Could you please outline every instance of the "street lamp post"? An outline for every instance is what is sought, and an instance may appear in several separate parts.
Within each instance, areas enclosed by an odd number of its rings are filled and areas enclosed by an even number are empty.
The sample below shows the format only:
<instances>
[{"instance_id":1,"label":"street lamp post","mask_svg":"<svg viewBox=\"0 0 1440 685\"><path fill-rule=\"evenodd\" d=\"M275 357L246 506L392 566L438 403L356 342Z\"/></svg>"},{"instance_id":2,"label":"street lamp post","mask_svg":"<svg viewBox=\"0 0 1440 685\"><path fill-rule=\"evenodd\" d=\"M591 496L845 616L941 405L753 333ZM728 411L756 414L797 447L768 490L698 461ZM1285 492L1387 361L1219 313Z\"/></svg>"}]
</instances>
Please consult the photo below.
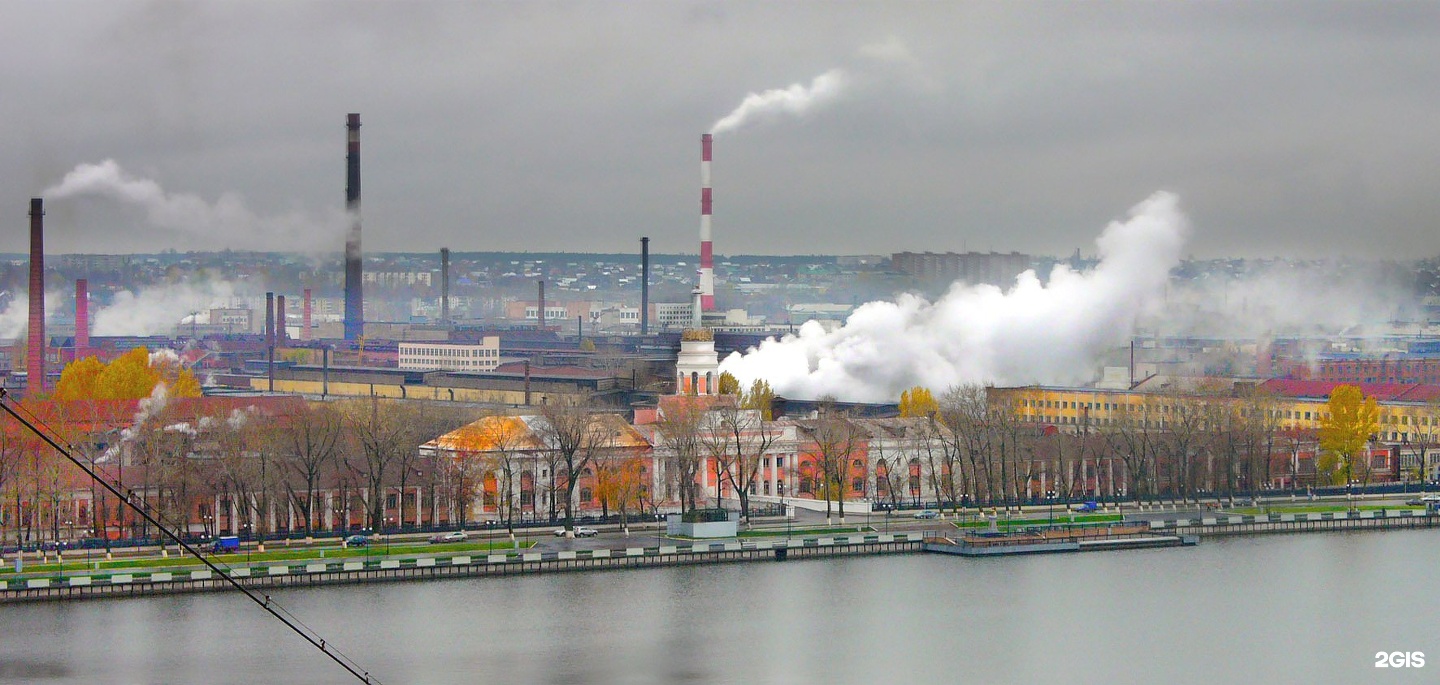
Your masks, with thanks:
<instances>
[{"instance_id":1,"label":"street lamp post","mask_svg":"<svg viewBox=\"0 0 1440 685\"><path fill-rule=\"evenodd\" d=\"M1056 496L1056 492L1053 490L1047 490L1045 496L1047 501L1048 519L1048 527L1053 527L1054 522L1053 513L1053 507Z\"/></svg>"}]
</instances>

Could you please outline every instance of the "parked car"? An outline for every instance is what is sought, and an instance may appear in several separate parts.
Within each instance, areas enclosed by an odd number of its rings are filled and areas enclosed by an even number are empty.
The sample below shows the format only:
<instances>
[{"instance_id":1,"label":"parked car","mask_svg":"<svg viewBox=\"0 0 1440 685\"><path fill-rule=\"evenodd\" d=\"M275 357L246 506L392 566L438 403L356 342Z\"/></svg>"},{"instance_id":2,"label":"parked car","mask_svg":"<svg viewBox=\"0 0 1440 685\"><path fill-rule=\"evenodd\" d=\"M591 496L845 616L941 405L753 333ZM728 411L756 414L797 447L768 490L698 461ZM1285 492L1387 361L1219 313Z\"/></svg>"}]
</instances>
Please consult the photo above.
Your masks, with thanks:
<instances>
[{"instance_id":1,"label":"parked car","mask_svg":"<svg viewBox=\"0 0 1440 685\"><path fill-rule=\"evenodd\" d=\"M460 542L466 541L468 537L463 531L454 531L447 533L439 534L432 536L429 540L429 544L436 544Z\"/></svg>"},{"instance_id":2,"label":"parked car","mask_svg":"<svg viewBox=\"0 0 1440 685\"><path fill-rule=\"evenodd\" d=\"M935 510L930 510L928 509L917 512L913 515L913 518L918 519L937 519L939 516L939 512Z\"/></svg>"},{"instance_id":3,"label":"parked car","mask_svg":"<svg viewBox=\"0 0 1440 685\"><path fill-rule=\"evenodd\" d=\"M1405 503L1408 506L1423 506L1425 503L1423 499L1417 497L1406 500Z\"/></svg>"},{"instance_id":4,"label":"parked car","mask_svg":"<svg viewBox=\"0 0 1440 685\"><path fill-rule=\"evenodd\" d=\"M1094 501L1087 501L1085 502L1074 506L1073 511L1080 513L1090 513L1098 511L1098 502Z\"/></svg>"},{"instance_id":5,"label":"parked car","mask_svg":"<svg viewBox=\"0 0 1440 685\"><path fill-rule=\"evenodd\" d=\"M369 541L367 537L363 535L352 535L344 539L343 546L347 548L362 547L367 546Z\"/></svg>"},{"instance_id":6,"label":"parked car","mask_svg":"<svg viewBox=\"0 0 1440 685\"><path fill-rule=\"evenodd\" d=\"M598 535L598 530L588 527L581 526L575 529L575 533L576 537L594 537Z\"/></svg>"},{"instance_id":7,"label":"parked car","mask_svg":"<svg viewBox=\"0 0 1440 685\"><path fill-rule=\"evenodd\" d=\"M555 537L566 537L566 529L562 526L563 527L556 528L553 533Z\"/></svg>"}]
</instances>

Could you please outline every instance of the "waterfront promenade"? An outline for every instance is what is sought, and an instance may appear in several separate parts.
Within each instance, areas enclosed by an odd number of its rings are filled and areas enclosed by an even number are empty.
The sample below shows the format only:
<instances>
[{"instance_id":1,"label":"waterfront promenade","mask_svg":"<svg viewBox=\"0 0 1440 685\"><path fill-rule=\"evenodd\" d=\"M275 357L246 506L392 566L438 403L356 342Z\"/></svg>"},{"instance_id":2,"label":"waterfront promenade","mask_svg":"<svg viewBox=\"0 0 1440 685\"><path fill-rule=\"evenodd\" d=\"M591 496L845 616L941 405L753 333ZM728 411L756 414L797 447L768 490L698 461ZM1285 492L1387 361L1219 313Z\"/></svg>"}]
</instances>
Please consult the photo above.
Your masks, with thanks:
<instances>
[{"instance_id":1,"label":"waterfront promenade","mask_svg":"<svg viewBox=\"0 0 1440 685\"><path fill-rule=\"evenodd\" d=\"M232 576L251 588L274 588L755 561L770 561L856 555L906 554L924 551L924 540L958 539L990 524L984 517L968 515L935 520L887 516L878 521L827 528L819 521L805 519L784 525L774 520L764 522L739 538L705 541L664 537L658 534L625 536L618 530L604 530L597 539L565 539L543 534L511 543L499 532L474 536L472 541L455 545L427 546L400 536L375 544L370 550L345 550L332 540L315 547L273 548L269 553L237 554L219 558ZM1125 526L1154 536L1197 537L1430 528L1440 526L1440 516L1433 510L1373 503L1351 509L1324 502L1272 511L1240 514L1200 509L1166 511L1154 508L1082 516L1035 509L995 522L1000 531L1044 536L1093 527ZM70 556L64 565L35 565L31 571L0 573L0 603L201 592L230 588L225 580L187 556L159 557L153 549L147 555L92 563Z\"/></svg>"}]
</instances>

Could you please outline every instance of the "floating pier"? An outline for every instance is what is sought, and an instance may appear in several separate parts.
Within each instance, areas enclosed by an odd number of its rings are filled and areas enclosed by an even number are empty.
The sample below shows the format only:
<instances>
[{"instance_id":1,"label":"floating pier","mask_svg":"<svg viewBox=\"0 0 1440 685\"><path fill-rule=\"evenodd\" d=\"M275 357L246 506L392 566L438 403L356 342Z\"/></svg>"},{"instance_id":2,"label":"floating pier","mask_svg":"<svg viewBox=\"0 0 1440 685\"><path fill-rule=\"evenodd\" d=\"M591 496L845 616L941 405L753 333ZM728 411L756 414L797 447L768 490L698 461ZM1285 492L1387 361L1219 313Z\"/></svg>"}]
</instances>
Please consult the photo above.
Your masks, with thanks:
<instances>
[{"instance_id":1,"label":"floating pier","mask_svg":"<svg viewBox=\"0 0 1440 685\"><path fill-rule=\"evenodd\" d=\"M972 533L953 538L927 538L922 545L923 551L971 557L1006 556L1031 554L1077 552L1143 548L1188 546L1198 544L1198 535L1157 534L1142 526L1110 526L1110 527L1073 530L1039 530L1035 531Z\"/></svg>"}]
</instances>

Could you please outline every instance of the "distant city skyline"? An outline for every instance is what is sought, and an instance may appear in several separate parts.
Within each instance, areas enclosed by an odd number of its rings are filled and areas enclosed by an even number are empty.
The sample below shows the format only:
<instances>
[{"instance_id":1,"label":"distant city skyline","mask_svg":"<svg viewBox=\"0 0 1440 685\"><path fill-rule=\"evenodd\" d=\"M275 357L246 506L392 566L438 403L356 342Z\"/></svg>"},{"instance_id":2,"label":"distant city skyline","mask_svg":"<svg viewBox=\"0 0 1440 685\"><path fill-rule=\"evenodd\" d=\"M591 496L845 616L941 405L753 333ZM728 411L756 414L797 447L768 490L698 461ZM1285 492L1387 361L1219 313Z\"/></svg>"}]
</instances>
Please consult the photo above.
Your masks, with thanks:
<instances>
[{"instance_id":1,"label":"distant city skyline","mask_svg":"<svg viewBox=\"0 0 1440 685\"><path fill-rule=\"evenodd\" d=\"M698 253L700 134L715 128L715 252L722 255L999 251L1054 256L1091 252L1102 228L1156 190L1174 191L1193 228L1184 253L1198 257L1424 257L1439 254L1440 198L1429 185L1440 150L1430 124L1440 95L1422 86L1440 77L1440 43L1432 36L1440 5L1407 3L859 3L471 4L417 2L177 3L0 1L0 118L3 253L24 253L25 201L60 183L76 166L111 161L134 183L151 181L181 205L210 207L206 222L148 215L137 205L86 193L47 199L47 253L116 253L230 249L339 253L344 235L332 229L343 206L345 113L362 113L364 247L370 252L489 251L628 253L648 234L655 254Z\"/></svg>"}]
</instances>

